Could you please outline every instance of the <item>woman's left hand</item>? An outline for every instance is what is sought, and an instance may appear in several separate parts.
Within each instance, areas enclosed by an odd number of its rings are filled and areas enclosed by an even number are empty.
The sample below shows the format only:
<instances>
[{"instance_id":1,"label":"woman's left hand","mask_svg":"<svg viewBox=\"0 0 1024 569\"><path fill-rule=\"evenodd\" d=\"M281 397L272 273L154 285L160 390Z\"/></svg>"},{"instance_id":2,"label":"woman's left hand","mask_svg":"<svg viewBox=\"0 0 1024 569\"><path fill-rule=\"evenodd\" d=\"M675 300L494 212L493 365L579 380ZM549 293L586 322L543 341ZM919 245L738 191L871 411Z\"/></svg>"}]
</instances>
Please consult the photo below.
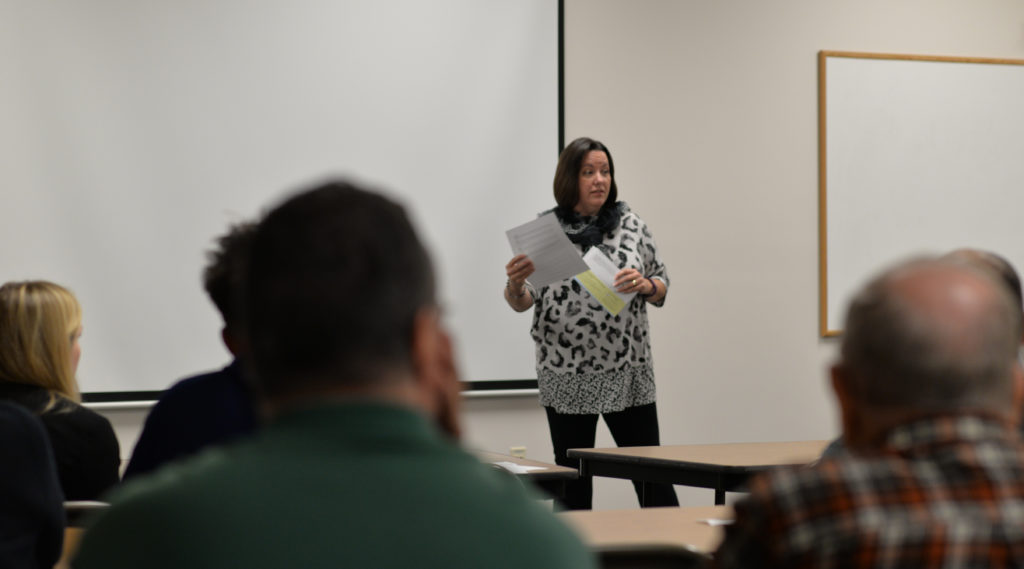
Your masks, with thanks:
<instances>
[{"instance_id":1,"label":"woman's left hand","mask_svg":"<svg viewBox=\"0 0 1024 569\"><path fill-rule=\"evenodd\" d=\"M617 292L626 294L631 293L637 293L646 296L653 294L652 285L651 281L647 279L637 270L633 268L626 268L619 271L616 275L614 285Z\"/></svg>"}]
</instances>

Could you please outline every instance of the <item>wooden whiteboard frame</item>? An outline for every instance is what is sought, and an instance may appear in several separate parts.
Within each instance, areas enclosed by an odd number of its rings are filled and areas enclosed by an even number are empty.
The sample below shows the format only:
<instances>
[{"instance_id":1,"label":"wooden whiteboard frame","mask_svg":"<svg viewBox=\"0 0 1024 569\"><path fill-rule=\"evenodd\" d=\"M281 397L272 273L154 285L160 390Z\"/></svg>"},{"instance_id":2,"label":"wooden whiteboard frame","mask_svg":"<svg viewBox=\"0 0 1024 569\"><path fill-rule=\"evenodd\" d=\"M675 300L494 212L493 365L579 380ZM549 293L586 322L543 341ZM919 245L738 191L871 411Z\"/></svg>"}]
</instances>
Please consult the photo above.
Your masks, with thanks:
<instances>
[{"instance_id":1,"label":"wooden whiteboard frame","mask_svg":"<svg viewBox=\"0 0 1024 569\"><path fill-rule=\"evenodd\" d=\"M989 58L909 55L832 51L820 51L818 55L819 135L819 275L820 297L820 334L824 337L838 336L841 332L838 325L832 327L829 320L829 274L827 201L828 197L828 175L827 120L828 116L827 95L828 82L827 65L829 58L847 58L885 60L1007 65L1024 66L1024 60Z\"/></svg>"}]
</instances>

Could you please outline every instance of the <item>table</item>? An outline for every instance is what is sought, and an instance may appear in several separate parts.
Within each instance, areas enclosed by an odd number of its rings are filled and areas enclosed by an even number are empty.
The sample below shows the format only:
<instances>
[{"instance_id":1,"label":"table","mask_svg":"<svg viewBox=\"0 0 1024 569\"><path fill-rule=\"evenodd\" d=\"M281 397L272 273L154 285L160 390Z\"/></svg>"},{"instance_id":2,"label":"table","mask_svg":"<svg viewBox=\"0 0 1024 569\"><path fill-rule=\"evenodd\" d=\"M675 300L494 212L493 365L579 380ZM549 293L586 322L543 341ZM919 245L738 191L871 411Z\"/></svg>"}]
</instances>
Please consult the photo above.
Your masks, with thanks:
<instances>
[{"instance_id":1,"label":"table","mask_svg":"<svg viewBox=\"0 0 1024 569\"><path fill-rule=\"evenodd\" d=\"M109 507L110 503L92 500L80 500L76 501L63 501L67 521L66 525L70 527L82 527L85 521L91 516Z\"/></svg>"},{"instance_id":2,"label":"table","mask_svg":"<svg viewBox=\"0 0 1024 569\"><path fill-rule=\"evenodd\" d=\"M598 550L609 547L647 545L667 545L687 547L703 553L712 553L717 549L724 535L724 528L720 525L711 525L700 520L731 520L735 516L730 506L706 506L702 507L667 507L621 510L573 511L558 512L557 516L577 531L586 544L592 549Z\"/></svg>"},{"instance_id":3,"label":"table","mask_svg":"<svg viewBox=\"0 0 1024 569\"><path fill-rule=\"evenodd\" d=\"M665 483L715 489L715 504L725 504L725 492L737 490L753 475L774 467L807 464L817 459L829 441L798 441L789 442L739 443L579 449L568 449L568 456L580 459L580 476L601 476L627 479L643 483L644 487L650 483ZM641 505L646 505L645 499L641 497Z\"/></svg>"},{"instance_id":4,"label":"table","mask_svg":"<svg viewBox=\"0 0 1024 569\"><path fill-rule=\"evenodd\" d=\"M565 493L565 485L566 481L578 478L579 473L576 469L504 454L484 451L475 451L474 454L483 462L494 464L501 462L510 462L517 465L536 468L527 472L514 474L521 479L529 481L553 497L563 497Z\"/></svg>"}]
</instances>

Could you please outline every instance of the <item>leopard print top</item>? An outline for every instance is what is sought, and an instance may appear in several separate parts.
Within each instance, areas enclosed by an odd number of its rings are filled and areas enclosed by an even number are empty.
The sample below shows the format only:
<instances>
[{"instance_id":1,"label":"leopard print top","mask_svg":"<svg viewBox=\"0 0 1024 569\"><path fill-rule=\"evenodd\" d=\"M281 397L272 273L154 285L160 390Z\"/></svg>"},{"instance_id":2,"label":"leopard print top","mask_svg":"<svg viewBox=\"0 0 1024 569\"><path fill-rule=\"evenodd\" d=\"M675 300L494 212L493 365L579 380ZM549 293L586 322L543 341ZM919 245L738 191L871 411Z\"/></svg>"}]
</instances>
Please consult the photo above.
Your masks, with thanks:
<instances>
[{"instance_id":1,"label":"leopard print top","mask_svg":"<svg viewBox=\"0 0 1024 569\"><path fill-rule=\"evenodd\" d=\"M655 402L655 387L645 299L638 295L616 316L612 316L575 280L569 279L537 289L527 282L528 289L534 300L534 313L531 333L536 345L537 370L541 404L564 414L593 414L618 411ZM667 289L669 280L652 235L645 223L622 202L618 202L622 215L619 225L596 245L622 268L629 266L638 268L647 277L659 279ZM569 226L562 226L568 232L578 232L595 218L580 218ZM576 245L582 254L586 252L580 245Z\"/></svg>"}]
</instances>

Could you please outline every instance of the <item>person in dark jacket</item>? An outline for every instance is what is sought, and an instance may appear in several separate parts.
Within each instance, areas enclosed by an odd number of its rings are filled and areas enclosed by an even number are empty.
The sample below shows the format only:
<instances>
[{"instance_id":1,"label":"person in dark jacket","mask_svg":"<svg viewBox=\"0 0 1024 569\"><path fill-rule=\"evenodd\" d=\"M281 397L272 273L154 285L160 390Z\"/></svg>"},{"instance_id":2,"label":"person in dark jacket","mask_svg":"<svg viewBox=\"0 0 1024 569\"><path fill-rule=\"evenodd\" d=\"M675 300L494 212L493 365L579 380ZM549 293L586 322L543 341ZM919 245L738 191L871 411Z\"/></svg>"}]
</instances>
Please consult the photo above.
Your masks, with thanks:
<instances>
[{"instance_id":1,"label":"person in dark jacket","mask_svg":"<svg viewBox=\"0 0 1024 569\"><path fill-rule=\"evenodd\" d=\"M62 492L59 483L52 451L46 434L38 419L21 407L10 402L0 401L0 567L7 569L51 569L61 556L65 519Z\"/></svg>"},{"instance_id":2,"label":"person in dark jacket","mask_svg":"<svg viewBox=\"0 0 1024 569\"><path fill-rule=\"evenodd\" d=\"M125 480L154 471L169 463L189 457L210 446L226 444L252 433L257 425L252 390L243 373L243 367L237 358L245 351L236 307L239 272L256 226L252 223L240 223L231 227L227 233L218 239L218 247L208 253L209 263L203 273L204 289L223 318L222 341L235 359L224 368L180 380L162 395L148 416L124 475Z\"/></svg>"},{"instance_id":3,"label":"person in dark jacket","mask_svg":"<svg viewBox=\"0 0 1024 569\"><path fill-rule=\"evenodd\" d=\"M82 333L82 310L76 298L68 289L48 281L8 282L0 287L0 399L16 403L39 416L50 439L65 500L97 500L119 481L120 457L119 444L111 424L106 418L80 404L81 398L75 374L81 354L79 339Z\"/></svg>"}]
</instances>

